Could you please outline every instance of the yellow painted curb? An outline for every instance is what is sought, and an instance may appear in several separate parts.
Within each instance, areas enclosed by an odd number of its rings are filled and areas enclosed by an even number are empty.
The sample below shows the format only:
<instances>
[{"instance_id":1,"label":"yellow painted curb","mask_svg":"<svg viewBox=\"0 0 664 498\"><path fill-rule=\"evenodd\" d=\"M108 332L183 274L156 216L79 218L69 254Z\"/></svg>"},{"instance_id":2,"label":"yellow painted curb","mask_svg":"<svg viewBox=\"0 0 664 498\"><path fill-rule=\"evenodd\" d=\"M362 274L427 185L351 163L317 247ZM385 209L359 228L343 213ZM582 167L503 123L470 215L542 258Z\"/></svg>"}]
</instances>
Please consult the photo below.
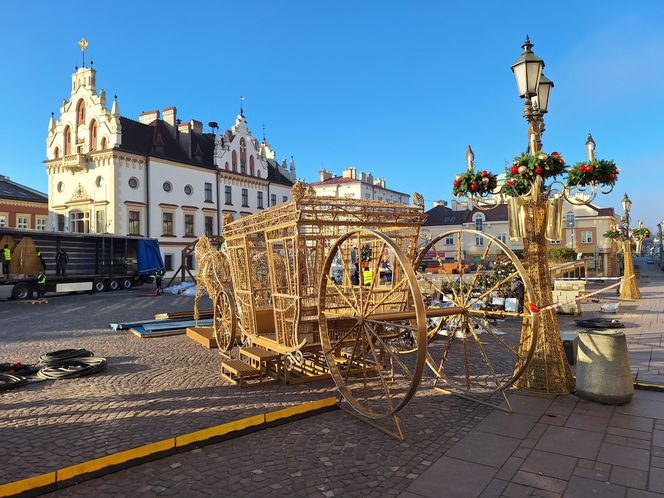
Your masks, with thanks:
<instances>
[{"instance_id":1,"label":"yellow painted curb","mask_svg":"<svg viewBox=\"0 0 664 498\"><path fill-rule=\"evenodd\" d=\"M230 422L209 428L204 429L183 435L175 438L175 446L180 447L194 442L203 441L218 436L224 435L233 432L242 430L249 427L265 424L265 414L258 415Z\"/></svg>"},{"instance_id":2,"label":"yellow painted curb","mask_svg":"<svg viewBox=\"0 0 664 498\"><path fill-rule=\"evenodd\" d=\"M332 406L336 404L336 397L323 398L325 399L305 403L300 405L294 406L271 412L265 413L265 418L266 422L271 422L280 419L289 417L322 408Z\"/></svg>"},{"instance_id":3,"label":"yellow painted curb","mask_svg":"<svg viewBox=\"0 0 664 498\"><path fill-rule=\"evenodd\" d=\"M50 472L50 473L39 475L21 480L0 485L0 497L10 496L37 488L56 483L56 472Z\"/></svg>"},{"instance_id":4,"label":"yellow painted curb","mask_svg":"<svg viewBox=\"0 0 664 498\"><path fill-rule=\"evenodd\" d=\"M263 426L267 423L335 405L337 400L335 396L322 399L233 421L179 436L152 443L77 464L52 472L0 485L0 497L11 496L51 485L110 467L142 458L157 453L238 431L251 427L258 427Z\"/></svg>"},{"instance_id":5,"label":"yellow painted curb","mask_svg":"<svg viewBox=\"0 0 664 498\"><path fill-rule=\"evenodd\" d=\"M116 453L61 469L56 472L57 476L57 481L63 481L84 474L100 470L104 468L147 456L158 452L167 450L175 447L175 439L171 438L165 440L141 446L117 453Z\"/></svg>"}]
</instances>

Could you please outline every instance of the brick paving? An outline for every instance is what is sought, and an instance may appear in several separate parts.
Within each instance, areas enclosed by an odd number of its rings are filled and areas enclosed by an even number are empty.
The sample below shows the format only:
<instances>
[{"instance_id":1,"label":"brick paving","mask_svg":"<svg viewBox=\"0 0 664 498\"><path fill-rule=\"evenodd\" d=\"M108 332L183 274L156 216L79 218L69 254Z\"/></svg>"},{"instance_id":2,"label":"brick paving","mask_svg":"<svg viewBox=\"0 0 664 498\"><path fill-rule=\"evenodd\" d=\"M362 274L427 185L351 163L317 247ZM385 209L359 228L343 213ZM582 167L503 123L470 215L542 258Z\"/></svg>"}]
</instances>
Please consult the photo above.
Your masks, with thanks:
<instances>
[{"instance_id":1,"label":"brick paving","mask_svg":"<svg viewBox=\"0 0 664 498\"><path fill-rule=\"evenodd\" d=\"M53 493L54 496L125 496L139 494L149 496L209 495L242 496L372 496L399 495L409 498L417 496L594 496L647 497L664 496L664 394L637 390L631 403L624 406L599 405L570 396L551 397L514 393L510 396L516 413L505 414L471 402L435 394L423 388L402 413L407 440L402 444L343 412L332 412L151 462ZM194 394L203 388L205 396L216 395L215 401L243 407L242 401L265 402L266 395L292 397L287 386L272 386L252 392L225 387L216 374L217 358L180 338L160 339L143 352L132 349L148 341L131 340L103 331L85 329L95 337L94 350L100 349L97 340L115 347L123 343L151 372L175 350L182 361L181 378L187 361L209 361L212 367L201 369L202 385L182 389L190 396L180 399L180 392L172 387L186 381L164 370L150 395L159 396L157 383L167 382L173 391L164 410L154 413L149 422L173 423L177 427L193 418L188 404L193 401L204 416L212 407L204 403L207 397ZM640 282L644 300L624 306L616 317L625 322L633 369L639 379L659 380L662 344L660 323L664 290L664 275L641 262L642 273L650 275L650 283ZM295 387L298 393L328 394L333 389L328 382ZM143 408L139 402L123 430L138 422ZM591 316L598 305L583 305L584 317ZM0 418L0 450L4 440L3 424L12 417ZM562 317L561 328L571 328L573 318ZM100 393L98 403L103 406L110 393Z\"/></svg>"}]
</instances>

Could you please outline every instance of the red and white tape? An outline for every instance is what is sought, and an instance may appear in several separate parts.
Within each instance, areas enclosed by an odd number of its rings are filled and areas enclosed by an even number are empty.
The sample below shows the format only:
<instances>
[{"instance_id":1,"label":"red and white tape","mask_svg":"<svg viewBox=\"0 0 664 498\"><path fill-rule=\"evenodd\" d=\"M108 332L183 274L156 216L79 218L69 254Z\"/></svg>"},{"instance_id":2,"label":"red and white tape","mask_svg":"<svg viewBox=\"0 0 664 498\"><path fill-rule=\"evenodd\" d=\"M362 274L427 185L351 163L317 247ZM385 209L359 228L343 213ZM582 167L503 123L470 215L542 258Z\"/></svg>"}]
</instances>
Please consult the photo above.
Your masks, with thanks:
<instances>
[{"instance_id":1,"label":"red and white tape","mask_svg":"<svg viewBox=\"0 0 664 498\"><path fill-rule=\"evenodd\" d=\"M612 288L619 286L624 282L632 278L635 278L635 275L631 275L625 279L624 278L618 282L598 290L573 299L543 307L543 308L538 307L535 303L529 303L530 312L537 313L548 310L557 308L570 303L588 298L601 293Z\"/></svg>"}]
</instances>

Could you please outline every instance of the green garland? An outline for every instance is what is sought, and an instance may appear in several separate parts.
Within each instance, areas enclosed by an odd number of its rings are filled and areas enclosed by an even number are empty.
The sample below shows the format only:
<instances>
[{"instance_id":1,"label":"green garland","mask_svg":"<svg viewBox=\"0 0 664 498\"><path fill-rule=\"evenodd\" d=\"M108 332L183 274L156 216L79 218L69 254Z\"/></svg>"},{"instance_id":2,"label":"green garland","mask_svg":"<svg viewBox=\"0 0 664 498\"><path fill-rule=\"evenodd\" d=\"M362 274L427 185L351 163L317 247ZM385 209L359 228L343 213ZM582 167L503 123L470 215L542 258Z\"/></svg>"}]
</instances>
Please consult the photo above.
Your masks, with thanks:
<instances>
[{"instance_id":1,"label":"green garland","mask_svg":"<svg viewBox=\"0 0 664 498\"><path fill-rule=\"evenodd\" d=\"M650 238L651 234L650 230L648 228L644 227L639 227L633 230L631 235L633 239L637 240Z\"/></svg>"},{"instance_id":2,"label":"green garland","mask_svg":"<svg viewBox=\"0 0 664 498\"><path fill-rule=\"evenodd\" d=\"M544 179L551 177L555 177L565 172L565 162L563 157L557 152L552 152L550 155L539 151L535 157L529 154L523 154L515 158L511 167L506 168L507 177L510 178L507 182L507 194L512 196L525 194L529 191L537 176L541 176Z\"/></svg>"},{"instance_id":3,"label":"green garland","mask_svg":"<svg viewBox=\"0 0 664 498\"><path fill-rule=\"evenodd\" d=\"M490 193L497 188L497 176L486 171L477 172L471 171L467 171L467 172L457 175L453 183L453 194L458 197L470 194L476 194L481 195Z\"/></svg>"},{"instance_id":4,"label":"green garland","mask_svg":"<svg viewBox=\"0 0 664 498\"><path fill-rule=\"evenodd\" d=\"M567 182L567 186L585 186L591 184L600 184L613 186L616 183L619 171L614 161L610 160L596 160L575 163L568 171Z\"/></svg>"},{"instance_id":5,"label":"green garland","mask_svg":"<svg viewBox=\"0 0 664 498\"><path fill-rule=\"evenodd\" d=\"M603 234L603 237L612 240L617 241L615 240L620 240L623 238L622 233L621 231L617 230L609 230Z\"/></svg>"}]
</instances>

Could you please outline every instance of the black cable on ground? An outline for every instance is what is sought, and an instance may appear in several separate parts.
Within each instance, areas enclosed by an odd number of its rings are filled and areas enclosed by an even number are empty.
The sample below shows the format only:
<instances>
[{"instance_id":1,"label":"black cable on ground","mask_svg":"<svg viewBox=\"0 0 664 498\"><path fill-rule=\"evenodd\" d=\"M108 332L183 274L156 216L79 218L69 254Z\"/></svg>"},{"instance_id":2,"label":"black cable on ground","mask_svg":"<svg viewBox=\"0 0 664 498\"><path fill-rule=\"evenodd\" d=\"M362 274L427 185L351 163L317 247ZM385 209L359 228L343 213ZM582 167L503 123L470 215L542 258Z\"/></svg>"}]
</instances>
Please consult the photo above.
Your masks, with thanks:
<instances>
[{"instance_id":1,"label":"black cable on ground","mask_svg":"<svg viewBox=\"0 0 664 498\"><path fill-rule=\"evenodd\" d=\"M94 355L90 350L82 349L65 349L47 353L40 355L39 365L44 365L48 366L54 362L77 358L91 357Z\"/></svg>"},{"instance_id":2,"label":"black cable on ground","mask_svg":"<svg viewBox=\"0 0 664 498\"><path fill-rule=\"evenodd\" d=\"M59 361L52 361L41 369L37 374L37 378L55 380L79 377L96 373L104 369L107 363L105 358L94 357L79 358L67 359Z\"/></svg>"},{"instance_id":3,"label":"black cable on ground","mask_svg":"<svg viewBox=\"0 0 664 498\"><path fill-rule=\"evenodd\" d=\"M22 376L13 374L0 373L0 391L4 391L18 387L28 382L28 379Z\"/></svg>"}]
</instances>

